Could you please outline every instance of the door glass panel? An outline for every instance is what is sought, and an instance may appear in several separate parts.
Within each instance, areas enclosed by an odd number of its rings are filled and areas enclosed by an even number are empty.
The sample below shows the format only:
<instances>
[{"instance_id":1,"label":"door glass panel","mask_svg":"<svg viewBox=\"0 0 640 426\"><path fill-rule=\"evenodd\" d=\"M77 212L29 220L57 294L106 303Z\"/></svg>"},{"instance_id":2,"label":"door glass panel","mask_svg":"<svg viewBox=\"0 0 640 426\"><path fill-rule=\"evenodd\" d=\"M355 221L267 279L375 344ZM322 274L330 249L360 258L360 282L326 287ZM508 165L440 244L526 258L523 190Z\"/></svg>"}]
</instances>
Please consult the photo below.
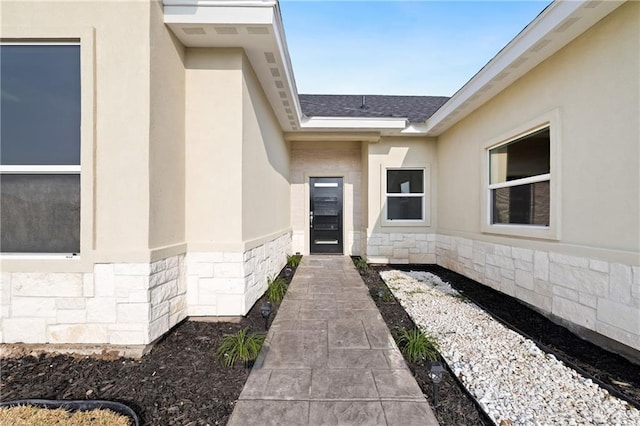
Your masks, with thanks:
<instances>
[{"instance_id":1,"label":"door glass panel","mask_svg":"<svg viewBox=\"0 0 640 426\"><path fill-rule=\"evenodd\" d=\"M314 197L315 216L337 216L339 213L338 197L328 197Z\"/></svg>"}]
</instances>

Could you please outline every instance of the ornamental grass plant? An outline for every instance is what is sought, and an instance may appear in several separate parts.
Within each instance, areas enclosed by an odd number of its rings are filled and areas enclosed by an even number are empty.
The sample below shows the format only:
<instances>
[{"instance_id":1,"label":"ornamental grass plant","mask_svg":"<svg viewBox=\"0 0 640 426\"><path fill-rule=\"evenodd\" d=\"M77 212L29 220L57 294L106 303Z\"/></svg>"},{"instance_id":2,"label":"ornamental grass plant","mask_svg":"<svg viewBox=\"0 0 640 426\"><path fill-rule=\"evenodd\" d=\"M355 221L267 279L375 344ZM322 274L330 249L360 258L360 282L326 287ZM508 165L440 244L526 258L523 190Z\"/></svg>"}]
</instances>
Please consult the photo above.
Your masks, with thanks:
<instances>
[{"instance_id":1,"label":"ornamental grass plant","mask_svg":"<svg viewBox=\"0 0 640 426\"><path fill-rule=\"evenodd\" d=\"M216 357L226 368L233 368L238 360L243 361L248 366L250 362L256 360L266 336L264 333L249 333L248 328L244 328L233 334L225 334L219 347L216 353Z\"/></svg>"},{"instance_id":2,"label":"ornamental grass plant","mask_svg":"<svg viewBox=\"0 0 640 426\"><path fill-rule=\"evenodd\" d=\"M431 336L422 332L419 328L414 328L410 330L404 329L400 330L400 335L398 339L398 344L402 353L409 362L416 363L421 363L426 360L433 361L437 360L439 355L439 346L435 339Z\"/></svg>"},{"instance_id":3,"label":"ornamental grass plant","mask_svg":"<svg viewBox=\"0 0 640 426\"><path fill-rule=\"evenodd\" d=\"M269 277L268 282L268 286L266 292L267 297L268 301L272 303L277 305L281 303L286 293L287 289L287 285L285 280L282 278Z\"/></svg>"}]
</instances>

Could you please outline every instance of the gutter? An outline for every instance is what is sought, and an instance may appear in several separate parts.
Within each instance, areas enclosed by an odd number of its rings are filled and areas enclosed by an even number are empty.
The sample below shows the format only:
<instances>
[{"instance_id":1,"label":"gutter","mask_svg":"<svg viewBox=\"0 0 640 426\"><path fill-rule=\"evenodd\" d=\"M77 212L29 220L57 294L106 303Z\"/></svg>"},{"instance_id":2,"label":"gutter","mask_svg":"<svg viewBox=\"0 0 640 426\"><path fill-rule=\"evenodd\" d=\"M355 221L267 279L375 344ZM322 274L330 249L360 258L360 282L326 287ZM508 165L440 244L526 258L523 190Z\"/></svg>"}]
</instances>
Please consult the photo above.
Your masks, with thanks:
<instances>
[{"instance_id":1,"label":"gutter","mask_svg":"<svg viewBox=\"0 0 640 426\"><path fill-rule=\"evenodd\" d=\"M310 117L302 116L300 123L301 129L306 130L397 130L404 130L407 126L407 118L381 118L359 117L354 118L350 117Z\"/></svg>"}]
</instances>

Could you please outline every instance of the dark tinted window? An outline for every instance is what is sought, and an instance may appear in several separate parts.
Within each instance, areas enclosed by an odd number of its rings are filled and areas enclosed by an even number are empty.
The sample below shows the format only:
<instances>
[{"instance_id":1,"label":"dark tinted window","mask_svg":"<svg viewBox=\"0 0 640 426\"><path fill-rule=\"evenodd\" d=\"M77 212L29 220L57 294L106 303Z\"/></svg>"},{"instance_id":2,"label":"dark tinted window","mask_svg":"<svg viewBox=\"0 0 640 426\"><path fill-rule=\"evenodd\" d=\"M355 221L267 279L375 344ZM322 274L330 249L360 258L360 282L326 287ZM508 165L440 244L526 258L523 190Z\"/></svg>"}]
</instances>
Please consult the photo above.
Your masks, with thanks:
<instances>
[{"instance_id":1,"label":"dark tinted window","mask_svg":"<svg viewBox=\"0 0 640 426\"><path fill-rule=\"evenodd\" d=\"M550 210L550 181L543 181L532 184L527 184L501 188L492 190L493 211L492 214L492 223L499 224L524 224L545 226L549 226Z\"/></svg>"},{"instance_id":2,"label":"dark tinted window","mask_svg":"<svg viewBox=\"0 0 640 426\"><path fill-rule=\"evenodd\" d=\"M546 174L550 173L550 134L549 127L541 130L494 149L490 150L491 184L498 183Z\"/></svg>"},{"instance_id":3,"label":"dark tinted window","mask_svg":"<svg viewBox=\"0 0 640 426\"><path fill-rule=\"evenodd\" d=\"M0 163L4 165L80 165L80 47L76 45L1 45L0 49L1 129Z\"/></svg>"},{"instance_id":4,"label":"dark tinted window","mask_svg":"<svg viewBox=\"0 0 640 426\"><path fill-rule=\"evenodd\" d=\"M387 197L388 204L387 209L388 220L422 220L422 209L423 197Z\"/></svg>"},{"instance_id":5,"label":"dark tinted window","mask_svg":"<svg viewBox=\"0 0 640 426\"><path fill-rule=\"evenodd\" d=\"M387 170L387 193L423 193L424 189L423 170Z\"/></svg>"},{"instance_id":6,"label":"dark tinted window","mask_svg":"<svg viewBox=\"0 0 640 426\"><path fill-rule=\"evenodd\" d=\"M0 183L1 200L0 207L0 228L2 252L42 253L77 253L80 249L80 175L34 175L6 174L1 176Z\"/></svg>"}]
</instances>

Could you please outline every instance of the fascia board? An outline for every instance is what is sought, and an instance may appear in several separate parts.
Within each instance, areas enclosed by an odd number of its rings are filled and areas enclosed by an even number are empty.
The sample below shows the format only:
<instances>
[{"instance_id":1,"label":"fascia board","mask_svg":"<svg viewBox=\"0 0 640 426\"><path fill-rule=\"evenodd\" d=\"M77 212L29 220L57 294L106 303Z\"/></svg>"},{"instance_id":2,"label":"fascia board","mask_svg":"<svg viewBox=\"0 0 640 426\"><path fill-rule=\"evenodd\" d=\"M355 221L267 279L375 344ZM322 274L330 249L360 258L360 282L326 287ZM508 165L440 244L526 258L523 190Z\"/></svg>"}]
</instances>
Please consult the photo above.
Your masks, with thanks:
<instances>
[{"instance_id":1,"label":"fascia board","mask_svg":"<svg viewBox=\"0 0 640 426\"><path fill-rule=\"evenodd\" d=\"M430 132L441 123L455 113L472 98L475 105L470 108L437 131L434 135L440 134L495 95L495 86L493 91L487 90L497 76L521 59L529 50L542 40L549 36L557 27L568 20L587 4L588 0L555 1L551 4L519 34L510 42L458 91L437 111L426 122L426 131ZM590 16L590 24L581 31L568 31L563 35L564 39L549 43L548 50L534 61L530 61L527 67L521 67L518 76L523 75L545 59L552 55L600 19L609 14L623 2L612 2L599 3L600 8L598 13Z\"/></svg>"},{"instance_id":2,"label":"fascia board","mask_svg":"<svg viewBox=\"0 0 640 426\"><path fill-rule=\"evenodd\" d=\"M271 7L277 4L277 0L164 0L163 3L166 6L204 6L227 7L245 6L258 7L264 6L267 7Z\"/></svg>"},{"instance_id":3,"label":"fascia board","mask_svg":"<svg viewBox=\"0 0 640 426\"><path fill-rule=\"evenodd\" d=\"M276 41L283 63L287 86L288 89L291 93L291 97L295 111L296 120L300 123L302 120L303 115L299 99L295 78L287 44L284 28L278 3L276 2L275 6L273 9L273 24Z\"/></svg>"},{"instance_id":4,"label":"fascia board","mask_svg":"<svg viewBox=\"0 0 640 426\"><path fill-rule=\"evenodd\" d=\"M312 117L301 119L301 128L305 130L318 129L322 129L343 130L348 129L352 130L367 129L383 130L390 129L399 130L407 128L407 118L362 118L340 117Z\"/></svg>"},{"instance_id":5,"label":"fascia board","mask_svg":"<svg viewBox=\"0 0 640 426\"><path fill-rule=\"evenodd\" d=\"M375 143L379 142L381 137L379 132L368 132L364 131L352 132L344 132L319 131L317 132L309 131L303 132L286 132L284 135L285 140L290 142L297 141L329 142L335 141L342 142L350 142L354 141L361 142Z\"/></svg>"},{"instance_id":6,"label":"fascia board","mask_svg":"<svg viewBox=\"0 0 640 426\"><path fill-rule=\"evenodd\" d=\"M273 15L271 8L263 7L239 6L241 7L203 7L198 5L168 6L165 3L164 12L164 22L168 24L176 23L185 24L229 24L233 25L244 24L255 25L266 24L272 24L273 20Z\"/></svg>"}]
</instances>

